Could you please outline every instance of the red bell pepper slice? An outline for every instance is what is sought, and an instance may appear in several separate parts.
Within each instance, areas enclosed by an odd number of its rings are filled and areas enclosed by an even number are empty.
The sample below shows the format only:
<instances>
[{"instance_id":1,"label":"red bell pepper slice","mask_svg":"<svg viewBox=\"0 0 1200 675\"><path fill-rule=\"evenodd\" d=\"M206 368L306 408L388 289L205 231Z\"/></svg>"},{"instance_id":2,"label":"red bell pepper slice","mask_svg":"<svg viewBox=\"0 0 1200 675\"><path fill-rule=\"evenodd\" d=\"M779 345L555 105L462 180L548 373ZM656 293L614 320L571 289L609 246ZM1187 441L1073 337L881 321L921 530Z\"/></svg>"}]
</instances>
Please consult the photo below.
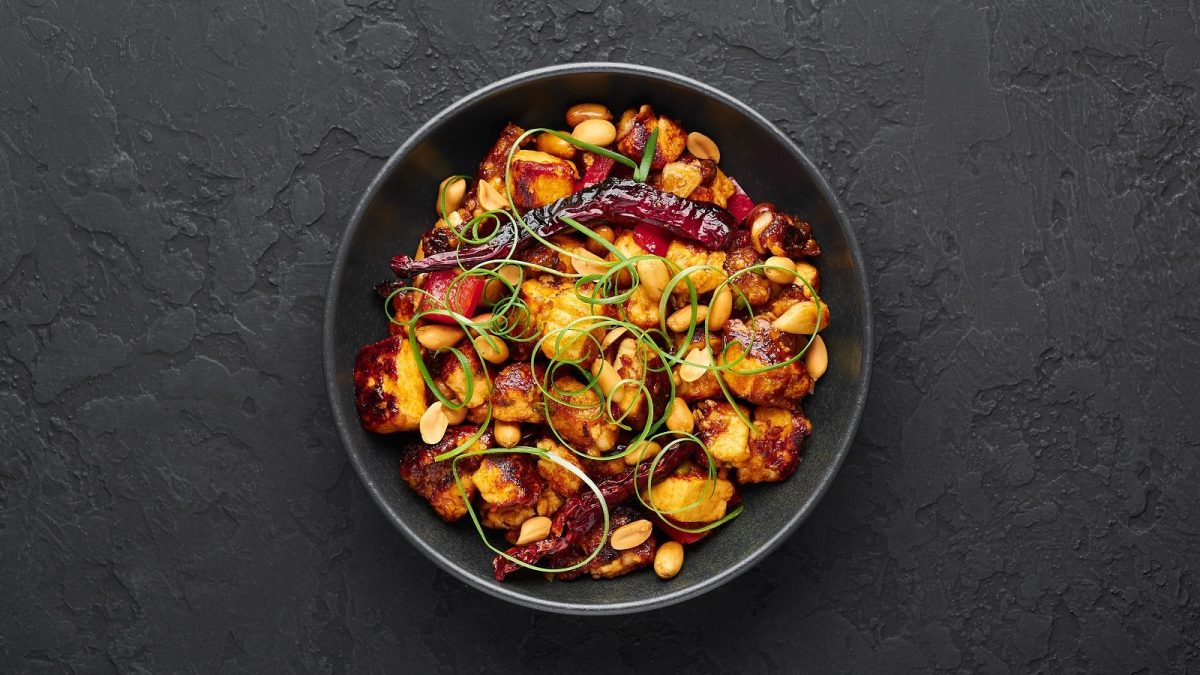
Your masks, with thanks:
<instances>
[{"instance_id":1,"label":"red bell pepper slice","mask_svg":"<svg viewBox=\"0 0 1200 675\"><path fill-rule=\"evenodd\" d=\"M585 152L585 154L590 156L590 163L585 160L586 169L582 180L581 187L586 188L601 182L609 177L615 163L613 159L593 153Z\"/></svg>"},{"instance_id":2,"label":"red bell pepper slice","mask_svg":"<svg viewBox=\"0 0 1200 675\"><path fill-rule=\"evenodd\" d=\"M674 525L671 521L652 512L650 515L654 523L668 536L673 540L685 545L692 544L703 539L708 536L711 530L707 530L702 532L688 532L680 529Z\"/></svg>"},{"instance_id":3,"label":"red bell pepper slice","mask_svg":"<svg viewBox=\"0 0 1200 675\"><path fill-rule=\"evenodd\" d=\"M434 308L444 308L468 318L473 317L483 295L485 284L484 279L478 276L465 276L461 270L441 270L430 273L423 288L429 295L423 297L421 312ZM448 314L440 311L424 315L429 320L445 324L455 325L458 323Z\"/></svg>"},{"instance_id":4,"label":"red bell pepper slice","mask_svg":"<svg viewBox=\"0 0 1200 675\"><path fill-rule=\"evenodd\" d=\"M640 223L632 231L632 238L646 251L654 255L665 256L672 238L670 234L662 228L648 223Z\"/></svg>"},{"instance_id":5,"label":"red bell pepper slice","mask_svg":"<svg viewBox=\"0 0 1200 675\"><path fill-rule=\"evenodd\" d=\"M739 224L755 205L753 201L742 188L735 178L729 177L735 189L734 194L728 198L726 208Z\"/></svg>"}]
</instances>

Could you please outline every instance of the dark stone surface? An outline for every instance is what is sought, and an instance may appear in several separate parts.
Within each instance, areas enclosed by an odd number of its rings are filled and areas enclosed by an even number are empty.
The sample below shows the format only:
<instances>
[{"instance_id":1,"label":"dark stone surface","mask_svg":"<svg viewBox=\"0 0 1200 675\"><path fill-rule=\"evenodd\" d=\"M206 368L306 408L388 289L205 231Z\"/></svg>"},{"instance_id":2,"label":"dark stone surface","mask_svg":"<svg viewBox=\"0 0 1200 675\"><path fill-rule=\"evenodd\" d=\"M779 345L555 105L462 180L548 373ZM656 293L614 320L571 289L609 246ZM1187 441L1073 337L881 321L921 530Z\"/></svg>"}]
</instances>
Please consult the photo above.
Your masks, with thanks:
<instances>
[{"instance_id":1,"label":"dark stone surface","mask_svg":"<svg viewBox=\"0 0 1200 675\"><path fill-rule=\"evenodd\" d=\"M1198 220L1200 41L1196 5L1150 8L1141 3L746 3L554 2L501 2L454 10L439 2L68 3L0 2L0 569L0 666L5 672L431 670L634 666L711 672L740 670L1062 672L1182 671L1200 662L1200 527ZM582 620L534 613L498 603L442 574L392 531L351 472L331 425L320 373L318 324L331 255L351 207L384 157L423 119L473 87L536 65L594 59L638 61L696 76L745 99L784 128L819 162L850 209L868 257L876 303L877 366L865 421L848 463L817 512L782 550L742 578L701 599L650 615Z\"/></svg>"}]
</instances>

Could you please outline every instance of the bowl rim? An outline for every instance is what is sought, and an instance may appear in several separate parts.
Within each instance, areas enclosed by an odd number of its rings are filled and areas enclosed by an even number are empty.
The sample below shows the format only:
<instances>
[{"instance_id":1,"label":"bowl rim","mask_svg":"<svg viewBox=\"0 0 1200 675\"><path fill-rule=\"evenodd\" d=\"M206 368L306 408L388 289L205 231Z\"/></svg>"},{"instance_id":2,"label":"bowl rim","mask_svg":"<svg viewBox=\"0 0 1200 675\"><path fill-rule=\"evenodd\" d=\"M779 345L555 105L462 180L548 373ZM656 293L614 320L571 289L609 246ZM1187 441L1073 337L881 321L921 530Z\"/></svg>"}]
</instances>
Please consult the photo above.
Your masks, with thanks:
<instances>
[{"instance_id":1,"label":"bowl rim","mask_svg":"<svg viewBox=\"0 0 1200 675\"><path fill-rule=\"evenodd\" d=\"M752 568L787 540L814 509L830 487L856 437L866 401L873 358L873 311L863 257L845 208L815 164L786 134L746 103L710 85L676 73L646 65L614 62L578 62L537 68L518 73L479 88L448 105L415 130L379 169L352 213L337 248L327 286L323 320L323 368L328 400L340 440L358 477L380 509L411 544L433 562L471 586L497 598L529 608L569 615L605 615L635 613L670 606L712 591ZM846 240L863 303L863 356L847 429L827 470L819 477L817 487L785 525L737 563L692 587L625 602L597 604L558 601L528 595L516 586L488 583L419 538L387 500L376 480L369 474L352 441L349 428L358 418L348 419L344 402L340 405L333 343L337 312L336 299L340 295L349 248L363 222L363 216L398 163L460 108L510 88L563 75L589 73L626 74L652 78L687 88L729 106L768 130L807 170L819 194L826 200Z\"/></svg>"}]
</instances>

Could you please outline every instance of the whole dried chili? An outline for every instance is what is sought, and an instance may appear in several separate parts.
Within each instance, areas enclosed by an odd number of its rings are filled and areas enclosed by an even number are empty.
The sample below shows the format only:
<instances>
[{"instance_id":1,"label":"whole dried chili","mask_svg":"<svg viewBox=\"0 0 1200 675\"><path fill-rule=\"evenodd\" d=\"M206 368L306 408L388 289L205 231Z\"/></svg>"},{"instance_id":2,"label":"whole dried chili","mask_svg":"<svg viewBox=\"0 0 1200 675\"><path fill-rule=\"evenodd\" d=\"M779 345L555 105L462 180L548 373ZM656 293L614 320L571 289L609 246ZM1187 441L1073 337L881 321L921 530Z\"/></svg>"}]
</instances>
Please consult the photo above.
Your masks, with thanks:
<instances>
[{"instance_id":1,"label":"whole dried chili","mask_svg":"<svg viewBox=\"0 0 1200 675\"><path fill-rule=\"evenodd\" d=\"M508 549L505 553L528 564L534 564L545 556L559 552L574 544L588 531L600 522L601 512L600 503L595 493L589 491L569 497L555 516L551 530L551 536L541 541ZM610 508L633 497L636 490L646 488L651 471L651 461L642 463L598 484L599 491ZM693 451L691 444L680 443L665 450L653 470L653 480L660 480L675 470ZM520 565L498 554L493 561L494 577L502 582L507 575L520 569Z\"/></svg>"},{"instance_id":2,"label":"whole dried chili","mask_svg":"<svg viewBox=\"0 0 1200 675\"><path fill-rule=\"evenodd\" d=\"M509 255L515 241L518 249L534 241L531 231L541 237L548 237L569 227L561 218L570 218L583 225L604 222L632 226L647 223L663 228L676 236L696 241L713 250L722 249L737 223L729 212L716 205L689 200L640 182L621 178L610 178L543 207L528 212L523 215L526 228L501 227L494 237L485 244L465 247L428 256L419 261L403 255L394 256L391 262L392 271L401 278L426 272L472 266Z\"/></svg>"}]
</instances>

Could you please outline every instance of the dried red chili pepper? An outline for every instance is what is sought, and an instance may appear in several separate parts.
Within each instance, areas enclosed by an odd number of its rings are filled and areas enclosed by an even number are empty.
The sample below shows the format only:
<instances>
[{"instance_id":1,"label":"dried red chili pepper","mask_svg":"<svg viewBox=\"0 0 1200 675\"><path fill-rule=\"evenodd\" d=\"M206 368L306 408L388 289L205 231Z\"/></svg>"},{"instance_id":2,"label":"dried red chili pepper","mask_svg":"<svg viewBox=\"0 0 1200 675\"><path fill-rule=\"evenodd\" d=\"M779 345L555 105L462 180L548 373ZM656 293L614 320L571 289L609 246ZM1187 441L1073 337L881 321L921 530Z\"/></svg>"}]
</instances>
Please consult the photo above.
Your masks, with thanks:
<instances>
[{"instance_id":1,"label":"dried red chili pepper","mask_svg":"<svg viewBox=\"0 0 1200 675\"><path fill-rule=\"evenodd\" d=\"M626 179L610 178L594 186L586 188L544 207L524 213L524 220L528 229L502 226L493 239L486 244L435 254L418 261L406 256L395 256L391 262L392 271L399 277L459 267L469 267L508 255L515 242L518 249L534 241L529 229L542 237L548 237L568 227L562 218L570 218L584 225L604 222L632 226L647 223L663 228L673 235L696 241L713 250L722 249L737 222L728 211L712 204L697 202L655 188L643 183Z\"/></svg>"}]
</instances>

